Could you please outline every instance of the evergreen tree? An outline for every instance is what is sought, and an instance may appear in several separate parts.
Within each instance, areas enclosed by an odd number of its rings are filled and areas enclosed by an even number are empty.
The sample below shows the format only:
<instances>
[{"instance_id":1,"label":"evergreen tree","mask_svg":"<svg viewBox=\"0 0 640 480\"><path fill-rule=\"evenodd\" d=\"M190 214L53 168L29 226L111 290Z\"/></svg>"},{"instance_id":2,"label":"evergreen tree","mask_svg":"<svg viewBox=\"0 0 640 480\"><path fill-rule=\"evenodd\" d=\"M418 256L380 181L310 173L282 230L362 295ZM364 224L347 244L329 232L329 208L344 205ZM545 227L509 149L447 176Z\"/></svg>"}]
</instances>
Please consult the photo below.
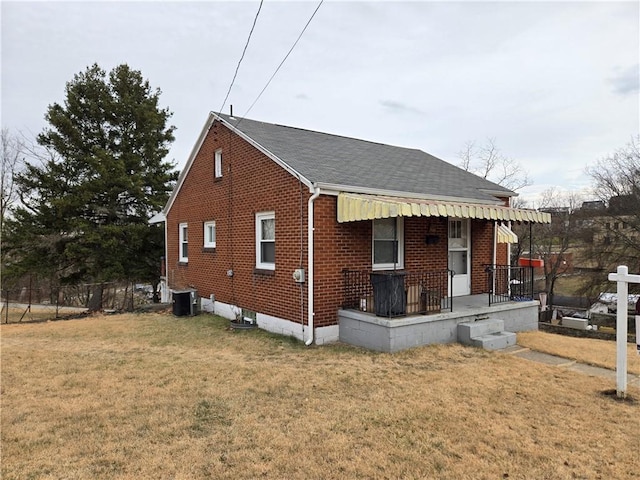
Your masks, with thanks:
<instances>
[{"instance_id":1,"label":"evergreen tree","mask_svg":"<svg viewBox=\"0 0 640 480\"><path fill-rule=\"evenodd\" d=\"M175 127L166 125L172 113L159 105L160 89L153 90L140 72L123 65L117 66L108 74L95 64L75 76L66 86L64 104L50 104L45 117L49 125L38 137L38 142L47 152L46 158L28 164L25 171L17 177L22 203L16 210L10 226L9 247L12 251L14 273L38 273L48 276L54 283L97 282L120 280L152 281L158 277L159 260L162 254L163 233L161 228L148 224L148 219L164 206L176 177L173 164L165 160Z\"/></svg>"}]
</instances>

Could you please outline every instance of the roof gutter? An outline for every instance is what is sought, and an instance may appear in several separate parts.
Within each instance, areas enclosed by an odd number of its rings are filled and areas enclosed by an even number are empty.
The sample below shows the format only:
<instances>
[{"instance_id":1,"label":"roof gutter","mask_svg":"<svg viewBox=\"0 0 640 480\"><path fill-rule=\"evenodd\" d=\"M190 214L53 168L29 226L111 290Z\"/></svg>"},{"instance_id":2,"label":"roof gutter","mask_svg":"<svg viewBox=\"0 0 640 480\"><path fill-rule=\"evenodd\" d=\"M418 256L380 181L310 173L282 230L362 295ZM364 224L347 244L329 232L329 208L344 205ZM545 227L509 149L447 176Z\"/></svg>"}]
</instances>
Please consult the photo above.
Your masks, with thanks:
<instances>
[{"instance_id":1,"label":"roof gutter","mask_svg":"<svg viewBox=\"0 0 640 480\"><path fill-rule=\"evenodd\" d=\"M500 197L516 197L520 195L518 193L507 189L503 190L480 189L479 189L480 192L486 193L493 196Z\"/></svg>"},{"instance_id":2,"label":"roof gutter","mask_svg":"<svg viewBox=\"0 0 640 480\"><path fill-rule=\"evenodd\" d=\"M314 255L314 201L320 196L320 189L315 183L310 190L313 192L308 201L308 273L307 277L308 285L307 284L308 292L308 322L309 334L308 338L305 342L305 345L310 346L314 341Z\"/></svg>"}]
</instances>

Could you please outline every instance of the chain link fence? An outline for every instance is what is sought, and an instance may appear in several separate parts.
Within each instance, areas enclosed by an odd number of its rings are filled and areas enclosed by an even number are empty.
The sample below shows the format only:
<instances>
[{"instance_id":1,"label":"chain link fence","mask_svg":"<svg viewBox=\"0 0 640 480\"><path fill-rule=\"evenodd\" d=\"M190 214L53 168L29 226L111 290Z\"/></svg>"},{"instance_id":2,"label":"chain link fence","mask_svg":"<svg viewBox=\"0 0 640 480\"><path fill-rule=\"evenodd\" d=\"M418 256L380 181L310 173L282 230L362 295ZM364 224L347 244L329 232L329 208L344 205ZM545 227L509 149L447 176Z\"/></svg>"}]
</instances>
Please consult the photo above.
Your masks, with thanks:
<instances>
[{"instance_id":1,"label":"chain link fence","mask_svg":"<svg viewBox=\"0 0 640 480\"><path fill-rule=\"evenodd\" d=\"M73 285L44 288L35 288L25 287L11 290L7 289L2 290L2 306L0 312L0 322L5 323L13 323L28 322L80 317L96 311L132 311L142 305L151 303L153 299L153 288L149 285L125 282Z\"/></svg>"}]
</instances>

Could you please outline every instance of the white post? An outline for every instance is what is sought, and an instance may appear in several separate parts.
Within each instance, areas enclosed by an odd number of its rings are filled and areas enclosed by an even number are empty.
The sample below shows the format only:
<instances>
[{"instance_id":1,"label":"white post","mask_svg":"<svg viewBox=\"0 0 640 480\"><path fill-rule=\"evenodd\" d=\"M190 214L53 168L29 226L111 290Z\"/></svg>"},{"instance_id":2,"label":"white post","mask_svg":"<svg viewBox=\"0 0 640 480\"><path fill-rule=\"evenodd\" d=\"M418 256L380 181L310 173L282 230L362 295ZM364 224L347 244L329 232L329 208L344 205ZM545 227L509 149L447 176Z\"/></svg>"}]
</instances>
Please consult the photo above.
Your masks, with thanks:
<instances>
[{"instance_id":1,"label":"white post","mask_svg":"<svg viewBox=\"0 0 640 480\"><path fill-rule=\"evenodd\" d=\"M617 306L616 329L617 359L616 365L617 381L617 394L618 398L625 398L627 385L627 345L628 301L628 283L640 283L640 275L629 275L627 266L622 265L617 267L617 273L609 273L608 280L617 282Z\"/></svg>"},{"instance_id":2,"label":"white post","mask_svg":"<svg viewBox=\"0 0 640 480\"><path fill-rule=\"evenodd\" d=\"M639 336L640 328L640 314L635 315L636 335L636 346L637 354L640 355L640 334Z\"/></svg>"}]
</instances>

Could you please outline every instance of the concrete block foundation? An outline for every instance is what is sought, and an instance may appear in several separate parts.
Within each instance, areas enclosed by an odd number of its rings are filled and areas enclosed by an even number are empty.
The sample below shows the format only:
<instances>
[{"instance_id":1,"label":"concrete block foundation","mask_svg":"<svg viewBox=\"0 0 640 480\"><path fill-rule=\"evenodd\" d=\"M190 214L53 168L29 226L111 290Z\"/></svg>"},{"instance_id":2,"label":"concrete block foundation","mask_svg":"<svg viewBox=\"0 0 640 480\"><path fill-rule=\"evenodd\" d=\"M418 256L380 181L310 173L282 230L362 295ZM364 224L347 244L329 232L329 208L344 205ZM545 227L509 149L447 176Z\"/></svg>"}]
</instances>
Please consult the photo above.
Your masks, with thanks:
<instances>
[{"instance_id":1,"label":"concrete block foundation","mask_svg":"<svg viewBox=\"0 0 640 480\"><path fill-rule=\"evenodd\" d=\"M514 332L538 329L538 315L539 301L512 302L489 306L472 303L468 305L460 301L458 307L455 311L429 315L419 315L397 318L378 317L372 314L355 310L339 310L339 340L346 343L382 352L395 352L414 347L438 343L454 343L458 341L458 324L483 320L496 316L501 319L504 325L504 330ZM511 336L509 341L514 341Z\"/></svg>"}]
</instances>

